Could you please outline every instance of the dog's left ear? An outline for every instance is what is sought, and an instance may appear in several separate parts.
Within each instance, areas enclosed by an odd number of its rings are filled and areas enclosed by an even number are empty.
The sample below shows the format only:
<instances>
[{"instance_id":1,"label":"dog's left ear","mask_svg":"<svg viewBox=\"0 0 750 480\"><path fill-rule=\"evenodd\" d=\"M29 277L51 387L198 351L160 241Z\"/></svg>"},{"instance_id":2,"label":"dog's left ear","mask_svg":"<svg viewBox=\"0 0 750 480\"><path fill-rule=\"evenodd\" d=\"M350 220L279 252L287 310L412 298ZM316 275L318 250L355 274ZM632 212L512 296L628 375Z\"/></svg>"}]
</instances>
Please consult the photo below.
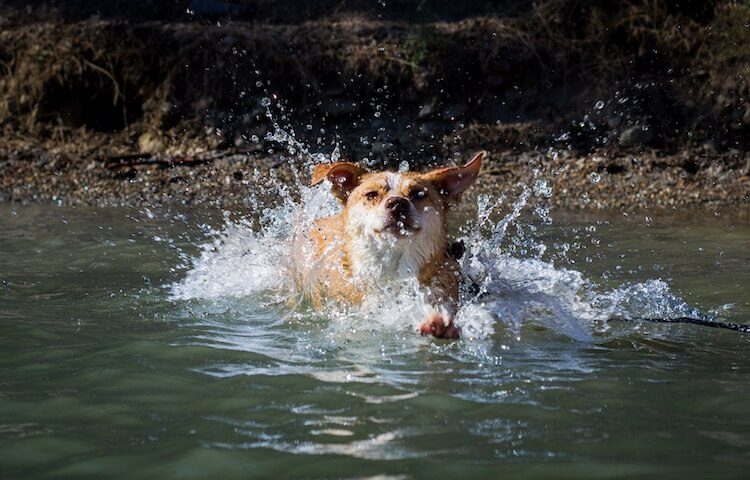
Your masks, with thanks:
<instances>
[{"instance_id":1,"label":"dog's left ear","mask_svg":"<svg viewBox=\"0 0 750 480\"><path fill-rule=\"evenodd\" d=\"M312 176L311 185L317 185L325 179L328 179L332 184L332 192L335 197L339 199L342 203L346 203L347 198L351 191L359 185L361 177L369 171L353 163L347 162L336 162L331 164L320 164L315 166Z\"/></svg>"},{"instance_id":2,"label":"dog's left ear","mask_svg":"<svg viewBox=\"0 0 750 480\"><path fill-rule=\"evenodd\" d=\"M467 164L461 167L452 167L434 170L425 174L425 177L435 185L441 195L451 198L456 198L465 190L474 183L479 173L485 152L480 152L473 157Z\"/></svg>"}]
</instances>

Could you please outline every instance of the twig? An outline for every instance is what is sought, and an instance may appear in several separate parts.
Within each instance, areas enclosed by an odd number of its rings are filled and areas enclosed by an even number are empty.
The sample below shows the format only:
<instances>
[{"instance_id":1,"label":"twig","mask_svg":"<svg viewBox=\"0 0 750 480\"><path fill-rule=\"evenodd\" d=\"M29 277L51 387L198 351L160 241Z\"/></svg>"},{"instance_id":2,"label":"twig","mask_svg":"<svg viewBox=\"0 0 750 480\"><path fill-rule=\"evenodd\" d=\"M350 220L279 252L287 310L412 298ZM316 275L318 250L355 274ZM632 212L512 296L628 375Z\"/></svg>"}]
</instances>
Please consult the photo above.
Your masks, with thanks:
<instances>
[{"instance_id":1,"label":"twig","mask_svg":"<svg viewBox=\"0 0 750 480\"><path fill-rule=\"evenodd\" d=\"M252 152L252 149L235 150L215 151L199 156L181 156L171 157L157 154L141 153L135 153L113 156L106 158L104 163L106 168L111 170L142 165L157 165L165 167L184 166L198 165L212 162L219 159L229 156Z\"/></svg>"},{"instance_id":2,"label":"twig","mask_svg":"<svg viewBox=\"0 0 750 480\"><path fill-rule=\"evenodd\" d=\"M421 67L413 62L412 62L395 57L387 55L384 55L384 58L391 61L407 65L416 70L421 70Z\"/></svg>"},{"instance_id":3,"label":"twig","mask_svg":"<svg viewBox=\"0 0 750 480\"><path fill-rule=\"evenodd\" d=\"M114 91L113 106L117 104L117 100L122 97L123 103L125 103L125 98L121 91L119 84L113 74L107 70L101 67L86 59L83 59L83 63L89 67L101 73L110 79L113 83L114 87Z\"/></svg>"},{"instance_id":4,"label":"twig","mask_svg":"<svg viewBox=\"0 0 750 480\"><path fill-rule=\"evenodd\" d=\"M697 318L687 317L661 318L636 318L615 317L608 319L608 321L629 322L669 323L682 323L699 325L714 328L726 329L743 333L750 333L750 325L715 321Z\"/></svg>"}]
</instances>

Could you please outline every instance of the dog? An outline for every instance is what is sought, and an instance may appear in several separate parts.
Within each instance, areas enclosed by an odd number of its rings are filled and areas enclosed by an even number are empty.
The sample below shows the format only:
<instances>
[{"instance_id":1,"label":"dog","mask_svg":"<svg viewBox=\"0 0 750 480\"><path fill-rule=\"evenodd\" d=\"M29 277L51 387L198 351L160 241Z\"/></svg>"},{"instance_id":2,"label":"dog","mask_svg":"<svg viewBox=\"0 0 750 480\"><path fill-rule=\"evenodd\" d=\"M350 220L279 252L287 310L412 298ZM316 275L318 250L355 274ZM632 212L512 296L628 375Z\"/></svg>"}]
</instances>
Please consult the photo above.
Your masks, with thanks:
<instances>
[{"instance_id":1,"label":"dog","mask_svg":"<svg viewBox=\"0 0 750 480\"><path fill-rule=\"evenodd\" d=\"M460 338L460 331L453 321L458 309L459 286L462 275L457 261L450 255L445 223L448 209L458 201L460 194L474 183L480 171L484 152L480 152L464 166L437 169L424 173L371 172L354 163L344 162L317 165L313 171L311 183L314 187L327 179L332 186L332 193L344 207L339 214L317 220L313 224L311 238L316 264L320 269L312 296L313 306L320 308L324 298L356 304L361 302L369 290L392 282L416 278L431 310L418 329L422 335L453 339Z\"/></svg>"}]
</instances>

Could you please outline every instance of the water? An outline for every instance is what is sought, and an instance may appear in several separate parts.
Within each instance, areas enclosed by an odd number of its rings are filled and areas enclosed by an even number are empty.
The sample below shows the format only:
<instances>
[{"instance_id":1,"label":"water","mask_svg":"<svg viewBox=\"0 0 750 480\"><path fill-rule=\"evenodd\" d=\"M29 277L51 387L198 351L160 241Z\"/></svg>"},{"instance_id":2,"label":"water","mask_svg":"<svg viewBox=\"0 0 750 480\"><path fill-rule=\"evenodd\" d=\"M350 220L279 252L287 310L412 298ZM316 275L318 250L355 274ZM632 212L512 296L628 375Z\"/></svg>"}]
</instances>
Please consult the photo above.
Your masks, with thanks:
<instances>
[{"instance_id":1,"label":"water","mask_svg":"<svg viewBox=\"0 0 750 480\"><path fill-rule=\"evenodd\" d=\"M412 329L418 312L407 296L396 306L380 301L366 311L331 309L316 315L303 304L290 310L289 256L279 246L299 213L291 199L281 199L261 217L241 212L134 210L0 206L0 477L253 478L492 478L509 475L515 478L745 478L750 464L750 367L747 361L750 336L690 325L609 324L602 319L612 313L637 315L651 310L665 314L693 313L727 321L750 323L750 220L745 212L703 210L644 214L539 212L524 203L514 218L511 198L492 212L484 226L476 227L474 208L458 217L470 248L463 262L478 261L485 270L473 272L489 294L478 299L465 295L468 312L458 319L470 334L456 343L419 337ZM315 210L324 213L329 206L322 199Z\"/></svg>"}]
</instances>

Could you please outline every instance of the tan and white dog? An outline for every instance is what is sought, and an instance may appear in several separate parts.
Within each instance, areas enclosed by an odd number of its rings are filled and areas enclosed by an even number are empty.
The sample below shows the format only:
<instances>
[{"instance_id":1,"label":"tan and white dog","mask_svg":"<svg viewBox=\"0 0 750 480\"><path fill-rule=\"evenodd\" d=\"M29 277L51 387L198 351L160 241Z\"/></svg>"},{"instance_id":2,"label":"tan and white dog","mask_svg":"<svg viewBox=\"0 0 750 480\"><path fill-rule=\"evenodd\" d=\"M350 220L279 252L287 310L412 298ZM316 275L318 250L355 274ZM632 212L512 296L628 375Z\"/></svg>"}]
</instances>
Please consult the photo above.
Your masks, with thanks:
<instances>
[{"instance_id":1,"label":"tan and white dog","mask_svg":"<svg viewBox=\"0 0 750 480\"><path fill-rule=\"evenodd\" d=\"M354 163L342 162L316 166L312 176L312 186L329 179L333 194L344 206L339 214L318 220L313 224L312 239L318 272L312 298L314 306L321 307L324 298L359 304L368 291L394 281L416 279L423 290L431 311L421 323L420 332L424 335L457 339L461 333L452 321L457 312L461 274L458 263L446 253L449 245L445 225L447 210L476 179L480 171L483 153L479 153L463 167L443 168L424 173L370 172Z\"/></svg>"}]
</instances>

